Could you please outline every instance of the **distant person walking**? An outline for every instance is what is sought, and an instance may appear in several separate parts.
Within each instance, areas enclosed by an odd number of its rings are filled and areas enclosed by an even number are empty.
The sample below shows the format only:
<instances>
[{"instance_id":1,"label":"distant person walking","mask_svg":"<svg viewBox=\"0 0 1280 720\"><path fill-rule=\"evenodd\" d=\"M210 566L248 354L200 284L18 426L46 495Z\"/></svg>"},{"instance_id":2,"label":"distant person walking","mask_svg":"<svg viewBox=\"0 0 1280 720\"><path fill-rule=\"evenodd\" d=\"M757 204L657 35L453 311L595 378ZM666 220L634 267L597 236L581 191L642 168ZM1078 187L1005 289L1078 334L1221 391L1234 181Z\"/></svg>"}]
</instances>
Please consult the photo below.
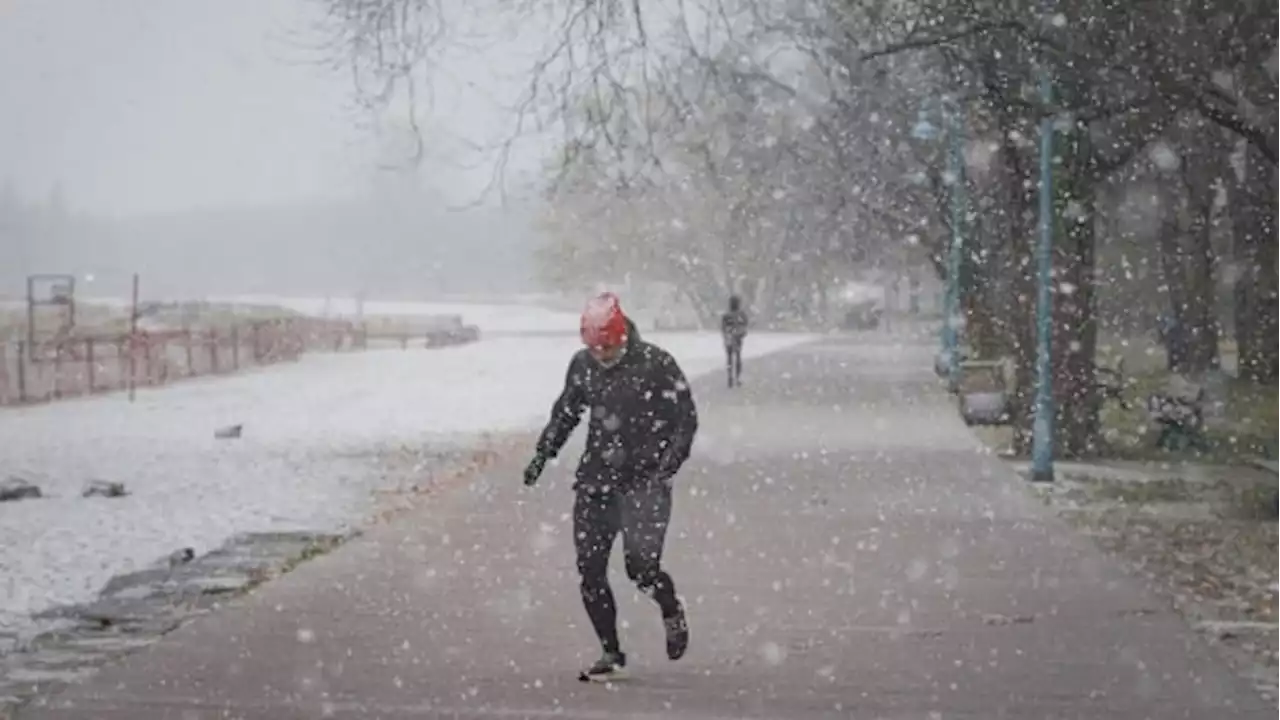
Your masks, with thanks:
<instances>
[{"instance_id":1,"label":"distant person walking","mask_svg":"<svg viewBox=\"0 0 1280 720\"><path fill-rule=\"evenodd\" d=\"M748 333L748 318L746 313L741 307L741 302L738 296L734 295L729 297L728 310L722 314L721 323L721 332L725 347L728 378L728 386L732 388L741 384L742 364L742 351L745 338Z\"/></svg>"}]
</instances>

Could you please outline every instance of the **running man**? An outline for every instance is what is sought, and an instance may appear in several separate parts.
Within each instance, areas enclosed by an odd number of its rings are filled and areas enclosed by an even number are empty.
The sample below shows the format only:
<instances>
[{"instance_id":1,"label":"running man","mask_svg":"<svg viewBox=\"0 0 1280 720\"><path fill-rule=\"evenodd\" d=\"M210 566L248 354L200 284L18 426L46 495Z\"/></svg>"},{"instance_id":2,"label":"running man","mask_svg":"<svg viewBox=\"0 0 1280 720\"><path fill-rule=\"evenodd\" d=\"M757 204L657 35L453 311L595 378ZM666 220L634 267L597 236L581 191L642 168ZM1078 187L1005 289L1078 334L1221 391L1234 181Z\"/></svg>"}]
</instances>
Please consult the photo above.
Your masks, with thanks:
<instances>
[{"instance_id":1,"label":"running man","mask_svg":"<svg viewBox=\"0 0 1280 720\"><path fill-rule=\"evenodd\" d=\"M549 459L555 458L579 422L584 410L590 409L586 445L576 472L573 530L583 603L603 650L601 658L580 675L581 681L608 681L625 676L626 658L618 638L615 600L607 579L608 563L617 534L623 535L626 573L659 606L665 628L667 657L677 661L687 650L689 635L685 613L671 577L660 567L672 506L674 476L689 457L698 425L697 411L687 380L673 357L661 347L642 341L634 324L625 316L615 295L605 292L589 301L579 326L584 347L571 358L562 389L523 476L526 486L535 485Z\"/></svg>"}]
</instances>

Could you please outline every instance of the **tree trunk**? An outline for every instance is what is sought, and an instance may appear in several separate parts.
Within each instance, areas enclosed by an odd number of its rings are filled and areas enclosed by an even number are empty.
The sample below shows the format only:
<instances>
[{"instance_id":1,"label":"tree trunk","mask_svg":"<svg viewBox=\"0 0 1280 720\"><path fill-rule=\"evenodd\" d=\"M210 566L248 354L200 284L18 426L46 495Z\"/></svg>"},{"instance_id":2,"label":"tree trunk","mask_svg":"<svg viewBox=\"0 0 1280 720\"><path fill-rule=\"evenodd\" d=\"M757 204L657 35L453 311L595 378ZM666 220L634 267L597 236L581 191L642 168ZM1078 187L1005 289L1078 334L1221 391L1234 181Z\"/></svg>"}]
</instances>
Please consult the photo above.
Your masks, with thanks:
<instances>
[{"instance_id":1,"label":"tree trunk","mask_svg":"<svg viewBox=\"0 0 1280 720\"><path fill-rule=\"evenodd\" d=\"M1205 199L1204 204L1197 206L1190 234L1192 245L1188 253L1187 282L1187 303L1184 310L1187 350L1183 372L1191 376L1198 377L1217 367L1219 338L1216 306L1215 259L1211 242L1212 199Z\"/></svg>"},{"instance_id":2,"label":"tree trunk","mask_svg":"<svg viewBox=\"0 0 1280 720\"><path fill-rule=\"evenodd\" d=\"M728 300L717 278L705 268L695 264L677 264L670 267L668 281L674 285L678 293L686 298L697 317L701 327L714 326L720 307Z\"/></svg>"},{"instance_id":3,"label":"tree trunk","mask_svg":"<svg viewBox=\"0 0 1280 720\"><path fill-rule=\"evenodd\" d=\"M830 280L822 277L816 285L818 306L819 322L822 327L827 327L830 323L830 307L829 290Z\"/></svg>"},{"instance_id":4,"label":"tree trunk","mask_svg":"<svg viewBox=\"0 0 1280 720\"><path fill-rule=\"evenodd\" d=\"M685 296L693 310L698 321L699 329L705 329L713 323L713 318L716 313L715 307L710 304L704 293L697 288L681 288L680 292Z\"/></svg>"},{"instance_id":5,"label":"tree trunk","mask_svg":"<svg viewBox=\"0 0 1280 720\"><path fill-rule=\"evenodd\" d=\"M1277 383L1277 347L1280 336L1277 332L1277 267L1275 213L1276 173L1255 150L1246 145L1242 158L1244 166L1229 188L1233 241L1233 254L1237 272L1235 283L1235 334L1238 356L1238 377L1261 384Z\"/></svg>"},{"instance_id":6,"label":"tree trunk","mask_svg":"<svg viewBox=\"0 0 1280 720\"><path fill-rule=\"evenodd\" d=\"M1097 340L1095 316L1096 195L1094 178L1088 166L1090 149L1086 130L1061 135L1063 166L1056 178L1054 243L1055 274L1052 351L1055 412L1055 457L1074 458L1095 454L1099 446L1101 401L1096 388L1095 356Z\"/></svg>"},{"instance_id":7,"label":"tree trunk","mask_svg":"<svg viewBox=\"0 0 1280 720\"><path fill-rule=\"evenodd\" d=\"M1162 265L1164 269L1170 308L1170 318L1164 329L1164 339L1170 372L1193 377L1201 376L1218 365L1218 327L1214 310L1213 262L1211 250L1203 246L1208 242L1206 233L1198 233L1193 239L1195 247L1188 253L1177 237L1169 238L1174 233L1166 229L1162 234Z\"/></svg>"},{"instance_id":8,"label":"tree trunk","mask_svg":"<svg viewBox=\"0 0 1280 720\"><path fill-rule=\"evenodd\" d=\"M993 361L1004 356L1008 349L1002 335L996 311L995 280L996 267L991 263L993 254L984 252L980 245L984 240L990 242L986 234L971 239L971 248L964 254L961 278L961 301L966 340L976 357Z\"/></svg>"},{"instance_id":9,"label":"tree trunk","mask_svg":"<svg viewBox=\"0 0 1280 720\"><path fill-rule=\"evenodd\" d=\"M1015 372L1014 387L1010 388L1010 410L1014 433L1012 450L1018 456L1030 455L1034 414L1035 368L1035 300L1033 239L1034 235L1034 183L1030 182L1029 165L1012 139L1014 127L1006 122L1000 129L1003 140L999 150L1000 193L1003 212L999 219L999 241L1005 248L1003 270L1008 276L1004 289L1003 306L1008 309L1008 334L1006 341L1013 352Z\"/></svg>"},{"instance_id":10,"label":"tree trunk","mask_svg":"<svg viewBox=\"0 0 1280 720\"><path fill-rule=\"evenodd\" d=\"M1167 203L1162 203L1163 218L1159 233L1160 259L1169 301L1169 321L1163 330L1170 372L1193 377L1201 376L1216 366L1218 359L1218 327L1216 312L1215 260L1211 241L1213 198L1211 193L1194 192L1188 187L1189 197L1181 201L1172 199L1173 191L1166 190Z\"/></svg>"},{"instance_id":11,"label":"tree trunk","mask_svg":"<svg viewBox=\"0 0 1280 720\"><path fill-rule=\"evenodd\" d=\"M1157 238L1161 271L1168 300L1168 307L1165 319L1160 323L1161 339L1166 351L1169 372L1182 372L1187 354L1185 326L1182 321L1183 309L1187 303L1187 295L1182 256L1183 252L1179 236L1180 229L1176 218L1177 202L1169 199L1173 194L1165 191L1166 202L1160 204L1161 219Z\"/></svg>"},{"instance_id":12,"label":"tree trunk","mask_svg":"<svg viewBox=\"0 0 1280 720\"><path fill-rule=\"evenodd\" d=\"M1097 340L1094 269L1096 264L1095 179L1088 168L1089 149L1084 131L1061 136L1062 169L1056 175L1052 300L1051 377L1055 408L1054 456L1069 458L1096 453L1100 435L1099 413L1101 402L1096 389L1095 355ZM1013 273L1009 287L1009 330L1017 366L1017 388L1012 399L1015 454L1030 455L1035 406L1037 333L1037 263L1034 256L1038 232L1036 205L1038 182L1032 181L1030 160L1006 139L1001 152L1006 167L1015 168L1003 179L1006 185L1008 252L1002 259Z\"/></svg>"}]
</instances>

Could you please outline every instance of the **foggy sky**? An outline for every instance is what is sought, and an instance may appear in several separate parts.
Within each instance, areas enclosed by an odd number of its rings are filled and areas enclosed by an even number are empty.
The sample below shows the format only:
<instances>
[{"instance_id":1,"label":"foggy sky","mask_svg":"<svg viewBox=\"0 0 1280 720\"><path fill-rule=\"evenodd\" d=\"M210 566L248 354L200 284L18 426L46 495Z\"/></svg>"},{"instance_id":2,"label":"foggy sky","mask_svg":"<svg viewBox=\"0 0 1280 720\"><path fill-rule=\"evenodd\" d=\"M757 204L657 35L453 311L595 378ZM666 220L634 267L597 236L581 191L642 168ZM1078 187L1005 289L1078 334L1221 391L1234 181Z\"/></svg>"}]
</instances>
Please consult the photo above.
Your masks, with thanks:
<instances>
[{"instance_id":1,"label":"foggy sky","mask_svg":"<svg viewBox=\"0 0 1280 720\"><path fill-rule=\"evenodd\" d=\"M350 78L311 63L317 56L307 47L316 37L303 35L315 18L315 8L303 0L0 0L0 183L9 182L25 199L43 198L59 182L70 207L96 214L117 216L231 205L293 203L368 193L377 151L370 133L361 131L350 107ZM433 142L458 134L492 136L510 123L494 106L495 81L491 69L469 57L464 70L450 73L455 82L436 82ZM429 169L430 184L453 203L472 199L489 175L489 166L471 170L436 162ZM453 157L454 148L432 147L434 154Z\"/></svg>"}]
</instances>

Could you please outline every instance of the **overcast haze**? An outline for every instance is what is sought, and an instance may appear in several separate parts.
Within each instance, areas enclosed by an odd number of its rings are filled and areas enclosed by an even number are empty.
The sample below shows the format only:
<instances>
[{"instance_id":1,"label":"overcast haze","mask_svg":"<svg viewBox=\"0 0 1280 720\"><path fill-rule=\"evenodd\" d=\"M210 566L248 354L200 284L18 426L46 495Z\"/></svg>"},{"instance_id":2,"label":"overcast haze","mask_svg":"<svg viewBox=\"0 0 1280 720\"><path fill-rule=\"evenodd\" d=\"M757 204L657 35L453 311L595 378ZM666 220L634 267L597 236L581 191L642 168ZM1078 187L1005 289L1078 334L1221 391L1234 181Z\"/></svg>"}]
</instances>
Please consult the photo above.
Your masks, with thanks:
<instances>
[{"instance_id":1,"label":"overcast haze","mask_svg":"<svg viewBox=\"0 0 1280 720\"><path fill-rule=\"evenodd\" d=\"M387 134L404 117L384 117L381 136L371 129L369 116L353 110L350 77L317 63L316 7L305 0L3 0L0 4L0 181L9 197L30 205L58 204L78 217L75 227L8 230L3 292L15 294L25 272L89 272L116 286L134 269L151 273L149 287L187 294L239 291L267 292L275 281L298 292L349 292L355 287L394 286L409 294L424 275L438 275L454 292L475 283L492 292L495 285L527 285L528 222L523 207L444 214L444 206L476 200L490 177L492 164L465 151L461 136L472 142L492 141L511 125L497 105L506 95L491 65L472 56L435 78L433 108L421 117L429 145L416 179L390 177L376 168L396 152ZM361 253L360 279L351 279L351 252L342 245L376 245L375 253ZM414 206L412 213L387 211L388 195ZM131 217L165 215L165 222L137 224ZM225 230L210 232L213 219Z\"/></svg>"},{"instance_id":2,"label":"overcast haze","mask_svg":"<svg viewBox=\"0 0 1280 720\"><path fill-rule=\"evenodd\" d=\"M343 80L299 61L302 54L286 45L287 24L301 19L298 0L42 0L8 2L0 46L0 91L9 101L0 123L0 142L6 167L23 194L39 196L60 180L73 207L114 214L179 210L199 206L297 200L351 193L359 167L358 136L345 112Z\"/></svg>"},{"instance_id":3,"label":"overcast haze","mask_svg":"<svg viewBox=\"0 0 1280 720\"><path fill-rule=\"evenodd\" d=\"M0 97L7 99L0 120L0 154L6 174L25 197L42 197L54 183L61 182L72 205L89 211L128 214L245 203L266 203L350 195L365 190L376 154L369 134L355 127L360 117L351 111L349 77L315 65L316 54L303 45L316 38L302 35L318 16L305 0L4 0L0 5ZM460 128L491 130L504 121L485 92L460 92L446 80L439 82L438 104L432 122L446 131L433 136L435 142ZM464 199L478 188L485 174L439 164L431 168L434 184ZM469 63L472 74L461 81L486 83L485 67Z\"/></svg>"}]
</instances>

